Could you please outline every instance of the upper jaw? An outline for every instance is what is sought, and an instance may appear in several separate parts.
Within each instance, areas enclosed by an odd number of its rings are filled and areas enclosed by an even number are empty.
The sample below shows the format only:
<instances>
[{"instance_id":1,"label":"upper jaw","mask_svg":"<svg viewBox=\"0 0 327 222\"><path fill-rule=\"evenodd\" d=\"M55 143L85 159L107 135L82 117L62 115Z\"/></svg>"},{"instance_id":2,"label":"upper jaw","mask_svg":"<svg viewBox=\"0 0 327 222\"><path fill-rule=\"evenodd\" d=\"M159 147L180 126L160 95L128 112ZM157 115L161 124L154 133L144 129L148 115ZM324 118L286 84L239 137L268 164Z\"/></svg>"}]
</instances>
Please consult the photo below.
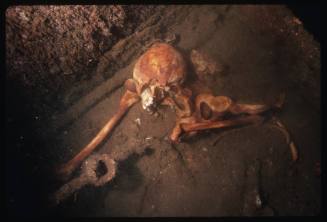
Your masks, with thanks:
<instances>
[{"instance_id":1,"label":"upper jaw","mask_svg":"<svg viewBox=\"0 0 327 222\"><path fill-rule=\"evenodd\" d=\"M151 113L153 113L161 101L165 98L168 93L167 91L167 87L165 87L151 86L143 90L141 94L142 104L143 109L148 111Z\"/></svg>"},{"instance_id":2,"label":"upper jaw","mask_svg":"<svg viewBox=\"0 0 327 222\"><path fill-rule=\"evenodd\" d=\"M149 88L147 88L141 93L142 105L143 109L148 111L151 112L152 112L154 107L156 107L155 100L155 99L152 94Z\"/></svg>"}]
</instances>

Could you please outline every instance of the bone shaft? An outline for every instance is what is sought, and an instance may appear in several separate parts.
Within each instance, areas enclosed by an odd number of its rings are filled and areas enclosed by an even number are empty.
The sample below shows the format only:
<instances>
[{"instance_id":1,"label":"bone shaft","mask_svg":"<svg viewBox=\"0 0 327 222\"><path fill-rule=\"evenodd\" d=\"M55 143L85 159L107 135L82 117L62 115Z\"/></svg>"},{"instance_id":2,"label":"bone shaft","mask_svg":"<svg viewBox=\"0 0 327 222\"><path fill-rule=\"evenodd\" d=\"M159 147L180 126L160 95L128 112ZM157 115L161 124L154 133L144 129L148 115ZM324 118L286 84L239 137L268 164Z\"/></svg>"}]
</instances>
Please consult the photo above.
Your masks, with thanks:
<instances>
[{"instance_id":1,"label":"bone shaft","mask_svg":"<svg viewBox=\"0 0 327 222\"><path fill-rule=\"evenodd\" d=\"M112 130L113 128L123 115L128 109L128 108L123 109L125 110L119 110L105 125L100 131L88 145L79 153L71 160L66 164L72 166L72 168L76 168L86 157L90 155L90 154L103 140Z\"/></svg>"},{"instance_id":2,"label":"bone shaft","mask_svg":"<svg viewBox=\"0 0 327 222\"><path fill-rule=\"evenodd\" d=\"M71 174L73 170L77 168L80 163L96 148L113 129L119 121L133 104L134 104L139 100L134 98L130 97L130 93L126 92L121 101L121 102L120 106L118 110L114 115L105 125L89 144L84 148L72 159L63 167L65 175L66 174Z\"/></svg>"},{"instance_id":3,"label":"bone shaft","mask_svg":"<svg viewBox=\"0 0 327 222\"><path fill-rule=\"evenodd\" d=\"M198 123L192 123L182 124L182 127L185 132L210 129L219 128L229 127L234 126L248 124L258 122L262 120L263 118L264 117L256 116L247 116L245 117L241 117L237 119L229 120L225 120L212 122Z\"/></svg>"},{"instance_id":4,"label":"bone shaft","mask_svg":"<svg viewBox=\"0 0 327 222\"><path fill-rule=\"evenodd\" d=\"M240 114L244 113L251 114L259 114L267 111L272 108L271 107L267 105L260 105L242 104L234 104L230 109L230 111L234 114Z\"/></svg>"}]
</instances>

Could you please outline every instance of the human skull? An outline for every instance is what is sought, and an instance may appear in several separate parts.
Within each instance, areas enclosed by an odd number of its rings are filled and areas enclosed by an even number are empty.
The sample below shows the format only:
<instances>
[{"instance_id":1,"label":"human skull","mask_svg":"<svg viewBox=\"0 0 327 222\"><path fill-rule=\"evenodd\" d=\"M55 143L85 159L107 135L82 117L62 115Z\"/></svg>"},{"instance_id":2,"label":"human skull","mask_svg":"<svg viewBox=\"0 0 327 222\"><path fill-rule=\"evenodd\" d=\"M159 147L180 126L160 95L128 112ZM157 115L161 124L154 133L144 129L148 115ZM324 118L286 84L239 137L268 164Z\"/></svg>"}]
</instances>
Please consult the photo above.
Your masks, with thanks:
<instances>
[{"instance_id":1,"label":"human skull","mask_svg":"<svg viewBox=\"0 0 327 222\"><path fill-rule=\"evenodd\" d=\"M138 60L135 65L133 72L133 78L136 84L136 91L140 96L142 100L142 108L150 112L154 111L156 107L171 91L171 86L177 86L181 85L184 81L186 76L186 66L183 58L181 54L175 49L167 43L156 43L150 47Z\"/></svg>"}]
</instances>

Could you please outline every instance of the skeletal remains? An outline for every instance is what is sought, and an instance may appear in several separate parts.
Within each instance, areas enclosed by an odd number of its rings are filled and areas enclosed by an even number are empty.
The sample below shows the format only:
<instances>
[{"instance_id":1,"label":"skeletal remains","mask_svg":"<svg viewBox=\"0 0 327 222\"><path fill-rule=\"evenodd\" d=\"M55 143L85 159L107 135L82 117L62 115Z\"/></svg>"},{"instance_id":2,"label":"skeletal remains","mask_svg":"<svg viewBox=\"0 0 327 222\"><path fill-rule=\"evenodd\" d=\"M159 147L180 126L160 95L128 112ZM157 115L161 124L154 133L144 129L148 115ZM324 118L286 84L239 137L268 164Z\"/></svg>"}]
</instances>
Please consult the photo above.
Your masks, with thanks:
<instances>
[{"instance_id":1,"label":"skeletal remains","mask_svg":"<svg viewBox=\"0 0 327 222\"><path fill-rule=\"evenodd\" d=\"M214 96L208 88L200 85L200 81L196 81L190 82L187 78L187 65L181 54L174 47L169 44L161 42L157 42L152 45L136 62L133 72L133 78L126 80L125 85L126 91L120 101L119 108L115 115L111 118L94 138L71 160L59 169L59 173L63 178L68 178L82 162L104 139L113 129L129 108L140 100L144 109L151 113L155 113L159 105L167 105L172 107L176 112L176 124L170 136L170 140L174 143L180 142L181 138L195 135L198 131L203 130L236 126L258 123L264 121L264 116L260 115L267 111L281 108L284 100L282 95L274 105L257 104L245 104L237 103L230 98L225 96ZM191 61L199 80L204 74L212 74L217 71L218 67L196 51L194 49L191 54ZM289 138L288 133L282 124L277 124L283 133ZM297 160L297 153L293 155L293 160ZM288 143L295 144L288 139ZM113 173L108 179L114 177ZM63 195L60 192L56 195ZM93 177L93 181L98 180ZM91 168L95 171L95 167Z\"/></svg>"}]
</instances>

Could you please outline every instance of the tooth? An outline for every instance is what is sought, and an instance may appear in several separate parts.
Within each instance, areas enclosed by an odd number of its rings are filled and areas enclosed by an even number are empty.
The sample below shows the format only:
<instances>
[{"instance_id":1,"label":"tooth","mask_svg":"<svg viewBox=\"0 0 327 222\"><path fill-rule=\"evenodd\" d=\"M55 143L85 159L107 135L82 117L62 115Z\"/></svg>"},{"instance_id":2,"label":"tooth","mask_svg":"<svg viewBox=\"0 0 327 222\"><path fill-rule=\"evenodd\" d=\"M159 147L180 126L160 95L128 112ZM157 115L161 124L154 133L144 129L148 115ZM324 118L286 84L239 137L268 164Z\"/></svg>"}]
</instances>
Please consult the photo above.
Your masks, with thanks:
<instances>
[{"instance_id":1,"label":"tooth","mask_svg":"<svg viewBox=\"0 0 327 222\"><path fill-rule=\"evenodd\" d=\"M150 107L154 105L154 99L151 94L151 92L149 88L145 89L141 94L142 102L142 106L144 110L149 110Z\"/></svg>"}]
</instances>

